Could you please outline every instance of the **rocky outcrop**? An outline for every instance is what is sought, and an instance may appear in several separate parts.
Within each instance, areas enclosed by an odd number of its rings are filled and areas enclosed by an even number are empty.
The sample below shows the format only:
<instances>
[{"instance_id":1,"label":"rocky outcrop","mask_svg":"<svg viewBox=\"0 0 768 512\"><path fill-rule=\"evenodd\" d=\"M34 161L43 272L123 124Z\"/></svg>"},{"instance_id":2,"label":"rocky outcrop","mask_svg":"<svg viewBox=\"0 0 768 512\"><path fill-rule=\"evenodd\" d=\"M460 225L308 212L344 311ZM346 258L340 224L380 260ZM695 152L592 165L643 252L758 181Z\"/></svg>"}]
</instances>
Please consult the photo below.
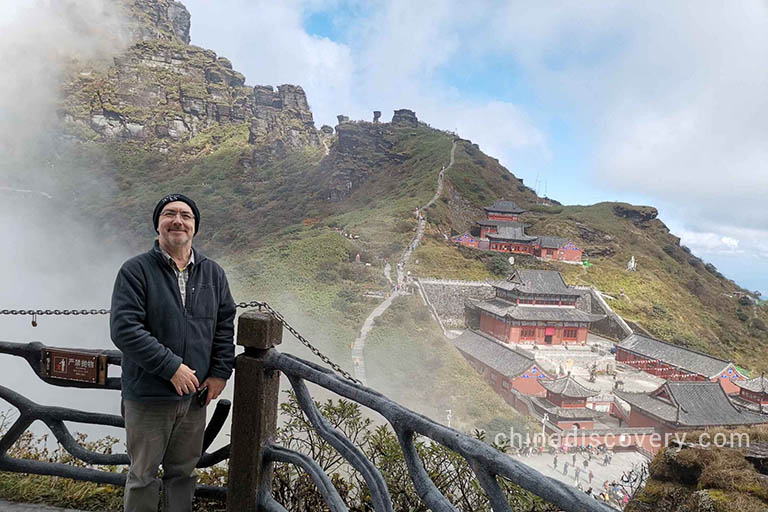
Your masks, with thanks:
<instances>
[{"instance_id":1,"label":"rocky outcrop","mask_svg":"<svg viewBox=\"0 0 768 512\"><path fill-rule=\"evenodd\" d=\"M742 451L738 449L707 447L696 444L665 448L652 461L646 486L635 495L625 508L625 512L655 512L659 511L682 512L740 512L768 510L768 486L765 475L760 474L746 459ZM732 434L726 431L722 436L728 440Z\"/></svg>"},{"instance_id":2,"label":"rocky outcrop","mask_svg":"<svg viewBox=\"0 0 768 512\"><path fill-rule=\"evenodd\" d=\"M335 128L337 139L333 149L321 165L320 171L323 177L322 181L328 184L324 198L331 201L341 201L366 181L372 172L387 163L399 163L408 158L394 151L394 145L397 139L389 123L374 123L358 121L350 122L343 116L339 116L341 122Z\"/></svg>"},{"instance_id":3,"label":"rocky outcrop","mask_svg":"<svg viewBox=\"0 0 768 512\"><path fill-rule=\"evenodd\" d=\"M174 1L170 1L168 7L167 12L169 20L173 29L174 34L180 39L188 45L190 42L190 33L191 17L185 6L178 2Z\"/></svg>"},{"instance_id":4,"label":"rocky outcrop","mask_svg":"<svg viewBox=\"0 0 768 512\"><path fill-rule=\"evenodd\" d=\"M418 120L414 111L407 109L394 110L394 114L392 120L392 125L411 126L415 127L418 126Z\"/></svg>"},{"instance_id":5,"label":"rocky outcrop","mask_svg":"<svg viewBox=\"0 0 768 512\"><path fill-rule=\"evenodd\" d=\"M189 13L182 4L168 0L135 0L126 4L133 19L143 21L133 30L138 42L113 59L113 64L106 69L100 68L80 70L66 86L61 114L76 135L83 138L122 139L139 140L162 149L173 143L189 139L208 128L234 124L247 125L250 143L258 147L282 151L286 149L321 145L305 93L301 87L292 85L250 87L245 85L245 77L232 68L231 62L212 51L189 44Z\"/></svg>"},{"instance_id":6,"label":"rocky outcrop","mask_svg":"<svg viewBox=\"0 0 768 512\"><path fill-rule=\"evenodd\" d=\"M658 216L658 211L656 208L648 206L637 206L626 204L618 204L613 207L614 214L619 217L628 219L636 225L642 224L654 219Z\"/></svg>"},{"instance_id":7,"label":"rocky outcrop","mask_svg":"<svg viewBox=\"0 0 768 512\"><path fill-rule=\"evenodd\" d=\"M172 0L119 0L119 5L123 16L127 21L126 30L130 38L134 41L148 41L158 39L176 39L188 45L190 41L190 31L191 15L182 3Z\"/></svg>"}]
</instances>

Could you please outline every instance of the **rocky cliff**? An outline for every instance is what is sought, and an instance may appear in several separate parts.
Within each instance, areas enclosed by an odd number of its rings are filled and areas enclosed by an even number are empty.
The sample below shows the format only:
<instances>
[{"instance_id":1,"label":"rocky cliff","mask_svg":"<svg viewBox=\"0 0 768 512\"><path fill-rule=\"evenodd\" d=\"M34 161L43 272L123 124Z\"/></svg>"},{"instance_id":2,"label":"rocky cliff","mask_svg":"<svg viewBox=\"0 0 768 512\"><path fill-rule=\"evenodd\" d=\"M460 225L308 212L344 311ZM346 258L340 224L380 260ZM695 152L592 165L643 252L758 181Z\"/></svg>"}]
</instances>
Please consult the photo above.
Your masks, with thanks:
<instances>
[{"instance_id":1,"label":"rocky cliff","mask_svg":"<svg viewBox=\"0 0 768 512\"><path fill-rule=\"evenodd\" d=\"M190 45L190 15L181 3L168 0L122 0L130 46L109 65L89 65L76 70L65 88L60 115L71 133L82 139L115 139L140 141L164 152L175 142L188 140L206 129L231 124L243 124L250 130L249 141L256 147L279 152L289 148L320 145L320 141L304 91L300 86L281 85L275 91L272 86L246 86L244 75L233 69L230 61L210 50Z\"/></svg>"}]
</instances>

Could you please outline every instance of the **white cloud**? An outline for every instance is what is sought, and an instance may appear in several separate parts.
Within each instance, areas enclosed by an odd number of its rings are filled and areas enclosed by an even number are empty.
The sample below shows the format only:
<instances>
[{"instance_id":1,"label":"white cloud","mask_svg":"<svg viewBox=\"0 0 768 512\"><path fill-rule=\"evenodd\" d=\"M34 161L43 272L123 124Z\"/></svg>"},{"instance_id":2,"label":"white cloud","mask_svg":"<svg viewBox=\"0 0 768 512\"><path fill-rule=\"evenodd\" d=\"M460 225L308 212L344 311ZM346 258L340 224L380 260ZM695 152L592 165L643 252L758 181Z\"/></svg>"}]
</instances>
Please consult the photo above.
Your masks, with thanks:
<instances>
[{"instance_id":1,"label":"white cloud","mask_svg":"<svg viewBox=\"0 0 768 512\"><path fill-rule=\"evenodd\" d=\"M308 34L302 27L302 12L306 5L298 1L273 2L265 0L254 1L234 0L227 2L212 2L205 0L190 0L184 2L192 14L191 37L193 44L207 47L232 60L234 68L246 75L247 83L253 85L278 85L287 83L301 85L305 90L315 117L320 123L329 122L352 97L353 64L349 48L343 44Z\"/></svg>"},{"instance_id":2,"label":"white cloud","mask_svg":"<svg viewBox=\"0 0 768 512\"><path fill-rule=\"evenodd\" d=\"M388 120L393 109L412 108L421 119L440 129L459 129L460 134L477 142L494 156L515 158L516 153L546 155L546 138L521 108L513 103L491 100L482 102L464 97L436 82L436 73L465 48L467 26L474 26L481 18L482 10L469 10L466 16L457 18L458 2L408 2L401 0L370 4L364 15L356 16L341 15L349 45L307 34L302 25L302 15L314 10L328 10L327 6L313 1L265 2L232 1L223 10L220 2L214 6L203 0L186 1L192 15L192 42L210 47L232 59L235 68L243 72L250 84L297 83L305 89L317 124L336 124L336 114L345 114L354 119L371 119L373 110L382 110L384 120ZM236 20L223 14L238 11ZM197 33L205 33L205 39L197 38Z\"/></svg>"},{"instance_id":3,"label":"white cloud","mask_svg":"<svg viewBox=\"0 0 768 512\"><path fill-rule=\"evenodd\" d=\"M187 1L192 13L192 40L231 58L251 83L300 83L305 88L318 123L335 124L335 114L370 120L372 110L383 110L385 121L393 108L414 108L421 119L439 128L458 130L519 174L530 176L533 168L549 170L558 180L570 183L574 191L590 182L611 195L605 199L642 197L657 205L666 205L664 221L685 225L693 233L708 233L701 248L721 246L723 251L755 251L768 239L768 7L762 2L445 2L392 0L363 4L353 1L224 2ZM529 105L475 95L443 83L445 74L472 82L461 60L505 59L517 70L510 80L523 80L537 102ZM306 34L301 16L319 9L346 27L338 42ZM576 154L583 162L564 162L562 155L553 154L556 133L549 132L553 120L580 137ZM206 23L216 40L196 41L196 35ZM755 231L750 239L730 235L736 227ZM550 188L569 191L568 183L557 183ZM579 202L580 198L565 197L566 201ZM339 5L347 7L340 12L332 8Z\"/></svg>"},{"instance_id":4,"label":"white cloud","mask_svg":"<svg viewBox=\"0 0 768 512\"><path fill-rule=\"evenodd\" d=\"M684 230L678 234L680 234L682 244L692 249L697 254L701 255L744 252L738 250L740 241L737 239L717 233L709 232L700 232Z\"/></svg>"},{"instance_id":5,"label":"white cloud","mask_svg":"<svg viewBox=\"0 0 768 512\"><path fill-rule=\"evenodd\" d=\"M622 2L550 4L524 9L518 4L509 5L506 15L497 18L497 31L509 27L501 44L523 63L550 100L569 101L573 119L593 134L596 165L594 178L601 183L625 193L642 194L677 205L691 217L762 228L768 220L768 210L762 206L768 187L768 106L768 69L763 64L768 58L768 5L755 0L735 4L711 1L699 2L630 3Z\"/></svg>"}]
</instances>

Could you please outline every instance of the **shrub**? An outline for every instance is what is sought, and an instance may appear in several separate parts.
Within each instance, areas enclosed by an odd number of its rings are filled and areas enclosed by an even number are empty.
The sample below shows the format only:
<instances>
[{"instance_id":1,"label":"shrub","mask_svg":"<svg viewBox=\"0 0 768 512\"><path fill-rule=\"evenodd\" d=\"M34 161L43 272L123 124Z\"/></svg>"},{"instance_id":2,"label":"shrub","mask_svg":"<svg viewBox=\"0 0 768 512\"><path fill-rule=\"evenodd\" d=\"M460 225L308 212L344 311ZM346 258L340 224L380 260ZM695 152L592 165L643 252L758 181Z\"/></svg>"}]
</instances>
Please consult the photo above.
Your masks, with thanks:
<instances>
[{"instance_id":1,"label":"shrub","mask_svg":"<svg viewBox=\"0 0 768 512\"><path fill-rule=\"evenodd\" d=\"M765 323L762 319L758 318L753 318L751 322L750 321L751 327L764 332L768 330Z\"/></svg>"},{"instance_id":2,"label":"shrub","mask_svg":"<svg viewBox=\"0 0 768 512\"><path fill-rule=\"evenodd\" d=\"M671 256L673 255L675 251L675 247L671 245L664 245L662 249L665 253Z\"/></svg>"},{"instance_id":3,"label":"shrub","mask_svg":"<svg viewBox=\"0 0 768 512\"><path fill-rule=\"evenodd\" d=\"M500 276L505 276L509 269L509 264L506 257L500 254L496 254L486 262L486 266L489 271L495 275Z\"/></svg>"},{"instance_id":4,"label":"shrub","mask_svg":"<svg viewBox=\"0 0 768 512\"><path fill-rule=\"evenodd\" d=\"M739 320L743 322L746 322L749 318L748 314L743 311L743 310L740 309L736 311L736 315Z\"/></svg>"}]
</instances>

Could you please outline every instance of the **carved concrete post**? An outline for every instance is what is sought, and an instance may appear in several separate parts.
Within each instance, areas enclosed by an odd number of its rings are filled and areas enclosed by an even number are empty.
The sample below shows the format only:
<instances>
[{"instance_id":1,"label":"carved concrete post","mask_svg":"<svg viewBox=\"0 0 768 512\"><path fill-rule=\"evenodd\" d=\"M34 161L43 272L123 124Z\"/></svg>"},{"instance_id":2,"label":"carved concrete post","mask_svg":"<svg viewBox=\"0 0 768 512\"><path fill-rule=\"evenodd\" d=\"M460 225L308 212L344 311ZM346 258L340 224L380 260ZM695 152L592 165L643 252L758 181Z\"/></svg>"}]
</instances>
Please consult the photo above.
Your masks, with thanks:
<instances>
[{"instance_id":1,"label":"carved concrete post","mask_svg":"<svg viewBox=\"0 0 768 512\"><path fill-rule=\"evenodd\" d=\"M234 397L228 482L227 512L256 511L260 492L269 492L272 478L272 465L263 463L263 445L274 437L277 419L279 384L279 371L265 370L262 361L267 352L282 342L282 324L270 314L259 312L247 312L239 317L237 343L246 349L236 358L235 369Z\"/></svg>"}]
</instances>

